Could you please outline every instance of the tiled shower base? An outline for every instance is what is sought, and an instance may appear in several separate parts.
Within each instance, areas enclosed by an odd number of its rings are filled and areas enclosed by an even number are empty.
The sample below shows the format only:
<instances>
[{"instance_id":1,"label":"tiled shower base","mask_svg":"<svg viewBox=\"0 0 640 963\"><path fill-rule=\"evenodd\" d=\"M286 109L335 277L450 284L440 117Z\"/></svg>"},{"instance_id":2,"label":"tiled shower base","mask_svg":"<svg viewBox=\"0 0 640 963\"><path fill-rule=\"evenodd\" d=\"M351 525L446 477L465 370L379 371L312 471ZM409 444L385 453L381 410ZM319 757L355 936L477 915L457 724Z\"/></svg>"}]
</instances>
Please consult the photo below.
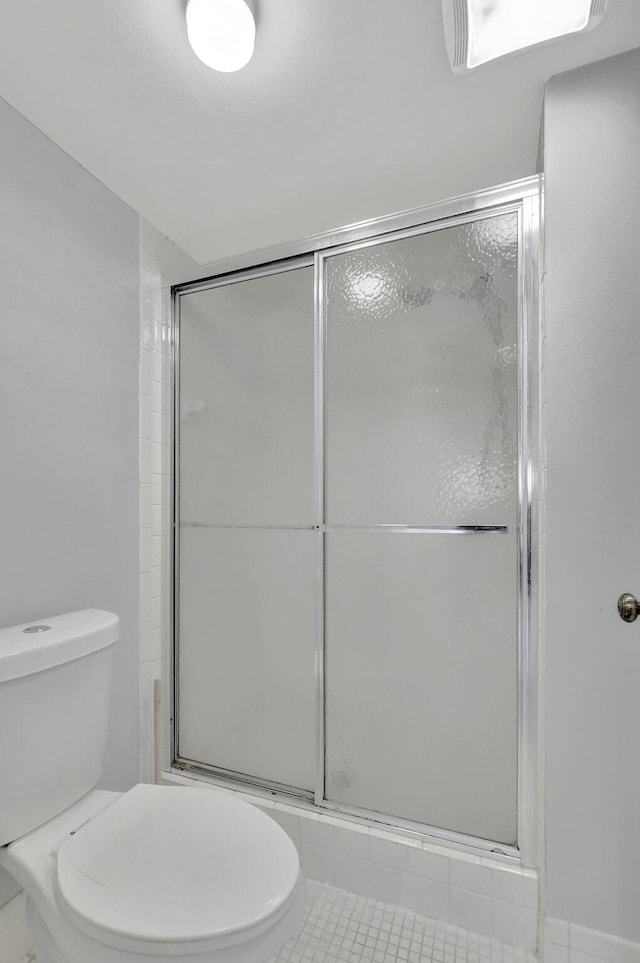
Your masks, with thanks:
<instances>
[{"instance_id":1,"label":"tiled shower base","mask_svg":"<svg viewBox=\"0 0 640 963\"><path fill-rule=\"evenodd\" d=\"M270 963L423 963L428 960L437 963L535 963L535 955L492 939L474 934L452 924L424 917L405 909L354 894L323 883L306 880L306 911L299 931ZM36 957L30 955L23 960L35 961Z\"/></svg>"}]
</instances>

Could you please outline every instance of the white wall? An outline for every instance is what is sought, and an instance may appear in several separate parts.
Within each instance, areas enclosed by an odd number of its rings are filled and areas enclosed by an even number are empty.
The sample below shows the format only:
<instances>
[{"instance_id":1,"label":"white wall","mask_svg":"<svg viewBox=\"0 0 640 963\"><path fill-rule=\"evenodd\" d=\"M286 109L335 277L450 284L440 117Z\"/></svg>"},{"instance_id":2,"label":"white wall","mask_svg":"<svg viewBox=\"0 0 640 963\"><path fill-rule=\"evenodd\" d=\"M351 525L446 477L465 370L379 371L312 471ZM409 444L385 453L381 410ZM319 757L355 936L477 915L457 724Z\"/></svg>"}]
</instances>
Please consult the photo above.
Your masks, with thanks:
<instances>
[{"instance_id":1,"label":"white wall","mask_svg":"<svg viewBox=\"0 0 640 963\"><path fill-rule=\"evenodd\" d=\"M113 610L122 618L122 636L116 652L109 740L103 786L122 790L136 782L138 773L138 661L137 640L138 594L138 454L139 218L134 212L4 102L0 101L0 256L2 283L0 310L2 346L0 354L2 500L3 512L0 564L0 626L90 606ZM0 880L0 906L15 891L6 877Z\"/></svg>"},{"instance_id":2,"label":"white wall","mask_svg":"<svg viewBox=\"0 0 640 963\"><path fill-rule=\"evenodd\" d=\"M548 85L545 108L547 379L544 424L547 451L546 546L547 572L546 627L546 915L640 942L640 624L624 625L615 612L616 599L622 591L640 592L640 477L638 451L640 395L640 49L555 77Z\"/></svg>"}]
</instances>

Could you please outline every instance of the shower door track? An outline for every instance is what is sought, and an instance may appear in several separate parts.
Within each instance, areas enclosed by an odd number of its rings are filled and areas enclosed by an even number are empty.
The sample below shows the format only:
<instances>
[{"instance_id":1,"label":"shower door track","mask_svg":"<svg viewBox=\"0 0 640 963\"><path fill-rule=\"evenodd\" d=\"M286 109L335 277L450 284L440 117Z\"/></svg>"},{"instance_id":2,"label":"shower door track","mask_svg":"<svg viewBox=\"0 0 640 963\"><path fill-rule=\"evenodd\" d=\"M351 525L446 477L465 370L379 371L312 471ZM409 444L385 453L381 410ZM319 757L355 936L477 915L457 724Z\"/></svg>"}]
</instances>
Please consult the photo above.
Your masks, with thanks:
<instances>
[{"instance_id":1,"label":"shower door track","mask_svg":"<svg viewBox=\"0 0 640 963\"><path fill-rule=\"evenodd\" d=\"M366 221L289 245L253 252L239 257L196 267L162 280L171 302L172 393L171 401L173 462L171 504L171 526L173 557L171 602L173 635L165 663L169 666L167 692L171 712L166 724L164 768L180 773L199 774L261 796L278 796L308 808L392 828L405 833L476 852L495 851L518 858L525 866L536 866L539 860L539 750L538 554L539 496L538 340L542 174L404 213ZM445 534L471 536L507 534L507 525L432 526L399 525L333 526L324 524L325 458L325 401L324 258L399 238L409 237L508 212L517 212L519 237L518 290L518 727L517 847L505 845L325 799L324 652L324 534L341 531L383 531L401 534ZM179 527L210 527L179 520L179 404L180 296L187 293L314 265L315 269L315 499L316 525L299 527L316 533L316 615L317 771L314 791L299 789L184 758L179 756L179 711L177 681L179 657ZM287 528L283 526L219 525L215 528Z\"/></svg>"}]
</instances>

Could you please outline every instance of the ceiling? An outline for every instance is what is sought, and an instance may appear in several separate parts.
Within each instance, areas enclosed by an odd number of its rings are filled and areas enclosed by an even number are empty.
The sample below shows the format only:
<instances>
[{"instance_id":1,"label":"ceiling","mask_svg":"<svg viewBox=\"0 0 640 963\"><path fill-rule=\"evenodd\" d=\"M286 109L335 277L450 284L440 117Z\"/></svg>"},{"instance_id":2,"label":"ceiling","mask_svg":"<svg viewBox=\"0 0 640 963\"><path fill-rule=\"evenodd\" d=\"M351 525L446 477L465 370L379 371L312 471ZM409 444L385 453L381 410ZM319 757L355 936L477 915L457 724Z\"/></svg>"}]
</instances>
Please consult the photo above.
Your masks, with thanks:
<instances>
[{"instance_id":1,"label":"ceiling","mask_svg":"<svg viewBox=\"0 0 640 963\"><path fill-rule=\"evenodd\" d=\"M259 247L286 242L352 222L416 206L535 172L543 87L550 75L640 45L640 1L611 1L600 28L457 77L450 72L444 44L440 0L256 0L258 25L256 53L248 67L236 74L213 73L196 59L187 44L182 0L21 0L3 5L0 45L0 95L110 188L198 261L211 260Z\"/></svg>"}]
</instances>

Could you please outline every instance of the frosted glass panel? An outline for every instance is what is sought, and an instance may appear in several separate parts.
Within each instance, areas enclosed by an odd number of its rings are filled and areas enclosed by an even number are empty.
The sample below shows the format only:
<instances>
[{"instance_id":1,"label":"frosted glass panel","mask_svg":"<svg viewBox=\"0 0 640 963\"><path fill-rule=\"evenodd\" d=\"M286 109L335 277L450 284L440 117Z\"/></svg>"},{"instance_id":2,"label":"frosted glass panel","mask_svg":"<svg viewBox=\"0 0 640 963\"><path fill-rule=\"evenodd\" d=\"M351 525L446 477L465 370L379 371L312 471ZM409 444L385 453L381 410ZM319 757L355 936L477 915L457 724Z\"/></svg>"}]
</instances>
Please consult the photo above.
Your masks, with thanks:
<instances>
[{"instance_id":1,"label":"frosted glass panel","mask_svg":"<svg viewBox=\"0 0 640 963\"><path fill-rule=\"evenodd\" d=\"M314 646L315 536L313 532L185 527L181 532L179 691L180 722L179 753L184 758L308 790L313 788L315 777L316 713Z\"/></svg>"},{"instance_id":2,"label":"frosted glass panel","mask_svg":"<svg viewBox=\"0 0 640 963\"><path fill-rule=\"evenodd\" d=\"M336 525L380 524L446 525L513 524L516 519L517 435L517 214L503 214L405 239L388 242L326 258L325 290L327 309L327 522Z\"/></svg>"},{"instance_id":3,"label":"frosted glass panel","mask_svg":"<svg viewBox=\"0 0 640 963\"><path fill-rule=\"evenodd\" d=\"M324 763L325 800L340 806L511 845L517 837L518 633L518 214L492 213L475 221L323 255L323 317L314 333L314 274L310 266L180 296L180 519L179 639L177 674L179 759L312 793ZM316 601L324 595L324 761L316 756L321 718L316 674ZM322 404L324 418L314 417L314 369L325 363ZM502 532L458 534L462 526L502 526ZM315 444L323 444L324 464L314 465ZM314 493L321 493L325 516L318 519ZM322 333L326 336L323 357L313 358ZM319 541L324 539L324 566L318 564Z\"/></svg>"},{"instance_id":4,"label":"frosted glass panel","mask_svg":"<svg viewBox=\"0 0 640 963\"><path fill-rule=\"evenodd\" d=\"M180 470L181 520L221 524L278 525L313 525L313 417L314 323L313 268L309 267L261 278L256 278L182 296L180 346L181 392Z\"/></svg>"},{"instance_id":5,"label":"frosted glass panel","mask_svg":"<svg viewBox=\"0 0 640 963\"><path fill-rule=\"evenodd\" d=\"M517 732L516 536L500 534L464 535L390 534L386 532L341 532L326 535L326 796L330 800L508 844L516 840Z\"/></svg>"}]
</instances>

